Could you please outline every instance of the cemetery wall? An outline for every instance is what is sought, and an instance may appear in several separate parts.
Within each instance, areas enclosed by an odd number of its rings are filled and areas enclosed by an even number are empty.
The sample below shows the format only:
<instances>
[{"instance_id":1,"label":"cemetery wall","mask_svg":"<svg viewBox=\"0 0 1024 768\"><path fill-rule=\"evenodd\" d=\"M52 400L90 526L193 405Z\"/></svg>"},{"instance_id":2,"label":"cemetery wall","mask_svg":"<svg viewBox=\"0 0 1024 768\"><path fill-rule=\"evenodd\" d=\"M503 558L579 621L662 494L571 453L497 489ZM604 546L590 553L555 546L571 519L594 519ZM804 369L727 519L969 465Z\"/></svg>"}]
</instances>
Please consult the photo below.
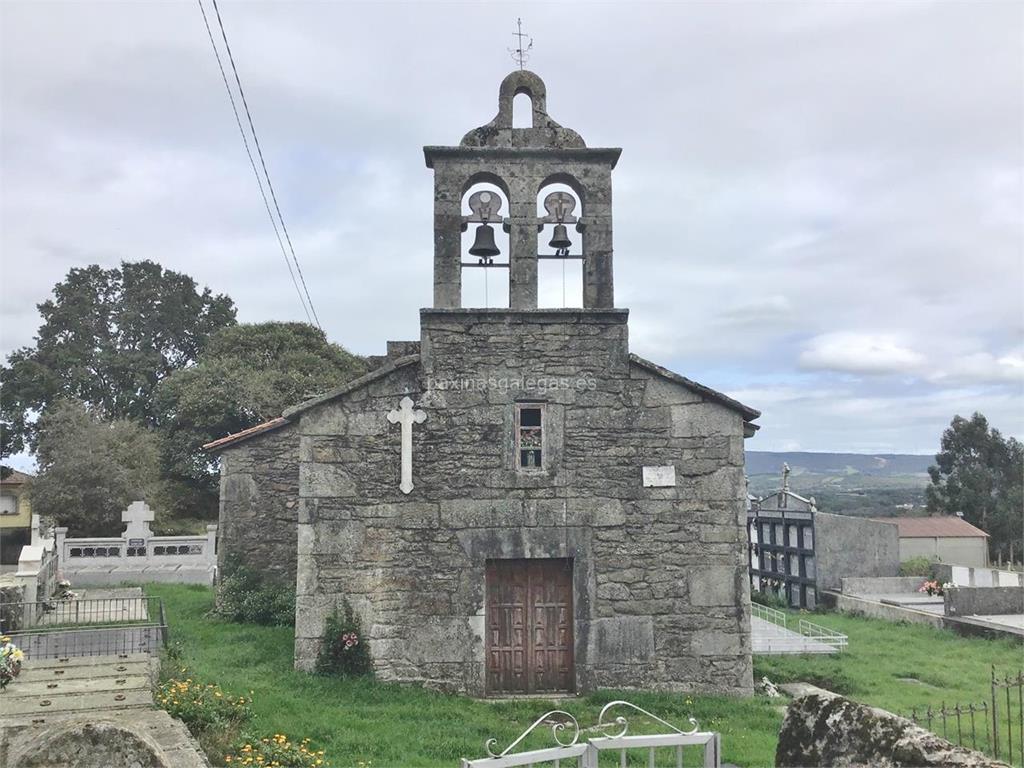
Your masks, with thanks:
<instances>
[{"instance_id":1,"label":"cemetery wall","mask_svg":"<svg viewBox=\"0 0 1024 768\"><path fill-rule=\"evenodd\" d=\"M983 587L1004 586L1015 586L1024 587L1024 572L1009 571L992 568L978 568L934 562L931 566L933 577L941 583L951 582L959 586Z\"/></svg>"},{"instance_id":2,"label":"cemetery wall","mask_svg":"<svg viewBox=\"0 0 1024 768\"><path fill-rule=\"evenodd\" d=\"M817 582L819 589L833 590L840 589L843 577L890 577L898 575L900 562L898 529L895 525L856 517L819 512L815 513L815 553L817 560Z\"/></svg>"},{"instance_id":3,"label":"cemetery wall","mask_svg":"<svg viewBox=\"0 0 1024 768\"><path fill-rule=\"evenodd\" d=\"M945 614L951 616L1024 614L1024 590L1017 586L1012 587L962 587L947 589L944 594Z\"/></svg>"},{"instance_id":4,"label":"cemetery wall","mask_svg":"<svg viewBox=\"0 0 1024 768\"><path fill-rule=\"evenodd\" d=\"M485 692L484 614L486 562L493 558L573 558L576 681L579 690L616 686L751 693L752 686L747 569L745 553L744 417L726 398L628 355L626 311L535 310L422 310L422 353L354 390L285 415L297 421L300 467L296 644L296 666L311 670L320 649L325 619L343 598L351 601L367 632L379 676L478 694ZM514 460L515 402L527 398L545 403L545 463L542 471L517 471ZM409 395L427 419L413 428L413 491L400 493L399 430L385 416ZM254 459L229 457L224 482L231 499L256 482ZM664 487L644 487L642 467L672 467L675 483ZM275 432L270 452L282 452L289 435ZM248 458L268 436L249 442Z\"/></svg>"},{"instance_id":5,"label":"cemetery wall","mask_svg":"<svg viewBox=\"0 0 1024 768\"><path fill-rule=\"evenodd\" d=\"M841 591L846 594L863 595L873 595L910 594L917 593L925 579L919 576L889 576L887 577L845 577L841 579Z\"/></svg>"},{"instance_id":6,"label":"cemetery wall","mask_svg":"<svg viewBox=\"0 0 1024 768\"><path fill-rule=\"evenodd\" d=\"M233 557L269 577L290 585L295 582L296 538L299 475L298 452L298 436L295 427L287 425L225 449L221 454L220 500L218 564L222 571L227 559Z\"/></svg>"},{"instance_id":7,"label":"cemetery wall","mask_svg":"<svg viewBox=\"0 0 1024 768\"><path fill-rule=\"evenodd\" d=\"M843 593L833 593L835 600L835 609L839 612L896 622L901 622L919 624L926 624L939 629L948 625L942 615L918 610L903 606L883 603L860 596Z\"/></svg>"}]
</instances>

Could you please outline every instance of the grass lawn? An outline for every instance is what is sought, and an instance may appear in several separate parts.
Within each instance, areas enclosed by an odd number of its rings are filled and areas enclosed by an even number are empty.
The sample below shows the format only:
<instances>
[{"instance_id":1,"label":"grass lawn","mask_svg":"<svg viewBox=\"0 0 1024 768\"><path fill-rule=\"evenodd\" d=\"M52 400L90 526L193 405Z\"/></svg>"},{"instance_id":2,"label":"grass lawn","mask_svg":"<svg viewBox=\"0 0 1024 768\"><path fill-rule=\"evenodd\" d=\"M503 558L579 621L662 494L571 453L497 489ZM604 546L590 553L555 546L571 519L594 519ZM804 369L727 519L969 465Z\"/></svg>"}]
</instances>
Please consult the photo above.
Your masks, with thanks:
<instances>
[{"instance_id":1,"label":"grass lawn","mask_svg":"<svg viewBox=\"0 0 1024 768\"><path fill-rule=\"evenodd\" d=\"M206 616L213 603L209 588L178 585L147 585L146 593L164 599L172 643L181 643L187 668L200 680L217 683L228 693L253 696L254 717L247 732L260 736L284 733L294 740L309 737L316 749L324 749L334 768L371 764L373 768L456 765L459 757L484 757L484 742L493 736L502 750L544 711L557 708L571 712L584 728L594 723L602 704L624 697L685 730L688 716L696 717L702 728L722 733L724 760L744 767L773 765L776 737L783 716L777 699L603 691L553 703L541 700L490 702L367 680L347 680L296 673L292 668L292 629L235 624ZM773 681L806 680L843 692L860 701L903 712L914 706L959 701L983 701L988 695L989 664L1007 672L1021 665L1021 647L1005 642L961 638L933 629L825 614L814 620L850 635L850 650L838 657L756 657L755 679L767 674ZM550 746L550 730L545 730L535 746ZM898 678L914 678L921 683L903 682Z\"/></svg>"},{"instance_id":2,"label":"grass lawn","mask_svg":"<svg viewBox=\"0 0 1024 768\"><path fill-rule=\"evenodd\" d=\"M811 682L855 700L907 716L912 709L938 708L945 702L948 706L991 703L990 677L993 665L1000 677L1009 674L1016 675L1024 665L1024 646L1018 641L960 637L952 632L914 624L901 624L832 613L812 616L813 621L849 635L849 649L838 655L772 656L755 656L755 681L766 675L775 683L798 681ZM956 718L948 722L950 740L956 741ZM1001 757L1006 758L1005 729L1004 724ZM989 741L978 732L979 748ZM1014 690L1013 712L1015 717L1019 711ZM1019 735L1015 724L1014 742L1016 754ZM941 735L941 725L935 722L932 729ZM1004 691L1000 706L1006 702ZM976 727L981 730L980 716Z\"/></svg>"}]
</instances>

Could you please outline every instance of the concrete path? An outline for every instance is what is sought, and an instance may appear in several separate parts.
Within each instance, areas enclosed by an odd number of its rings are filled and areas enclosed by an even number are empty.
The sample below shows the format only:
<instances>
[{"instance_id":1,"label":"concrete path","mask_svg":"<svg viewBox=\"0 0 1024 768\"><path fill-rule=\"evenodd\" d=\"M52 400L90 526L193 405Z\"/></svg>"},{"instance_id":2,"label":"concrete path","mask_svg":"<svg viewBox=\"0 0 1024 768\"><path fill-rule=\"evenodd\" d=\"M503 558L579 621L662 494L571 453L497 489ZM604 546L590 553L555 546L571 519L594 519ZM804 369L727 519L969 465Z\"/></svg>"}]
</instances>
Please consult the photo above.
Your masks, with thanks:
<instances>
[{"instance_id":1,"label":"concrete path","mask_svg":"<svg viewBox=\"0 0 1024 768\"><path fill-rule=\"evenodd\" d=\"M763 655L798 654L804 653L823 654L837 653L837 648L809 638L755 616L751 616L752 642L752 653Z\"/></svg>"},{"instance_id":2,"label":"concrete path","mask_svg":"<svg viewBox=\"0 0 1024 768\"><path fill-rule=\"evenodd\" d=\"M929 596L925 594L909 593L911 594L870 594L856 595L859 597L889 605L940 615L944 615L944 598L940 596Z\"/></svg>"}]
</instances>

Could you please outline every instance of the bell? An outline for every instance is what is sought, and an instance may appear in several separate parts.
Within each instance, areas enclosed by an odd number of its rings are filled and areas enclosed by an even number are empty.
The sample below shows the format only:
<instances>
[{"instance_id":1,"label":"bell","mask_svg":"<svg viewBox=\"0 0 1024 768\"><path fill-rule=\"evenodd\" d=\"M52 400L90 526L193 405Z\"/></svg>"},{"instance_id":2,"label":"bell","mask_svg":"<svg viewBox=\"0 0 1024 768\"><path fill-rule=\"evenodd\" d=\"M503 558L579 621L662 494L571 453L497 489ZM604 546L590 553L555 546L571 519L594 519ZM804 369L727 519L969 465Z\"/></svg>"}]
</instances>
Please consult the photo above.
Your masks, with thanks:
<instances>
[{"instance_id":1,"label":"bell","mask_svg":"<svg viewBox=\"0 0 1024 768\"><path fill-rule=\"evenodd\" d=\"M475 241L469 250L469 254L484 259L489 259L500 254L500 251L495 243L494 236L494 229L488 224L482 224L476 228L475 237Z\"/></svg>"},{"instance_id":2,"label":"bell","mask_svg":"<svg viewBox=\"0 0 1024 768\"><path fill-rule=\"evenodd\" d=\"M567 229L564 224L556 224L554 228L553 235L551 240L549 246L557 250L566 250L570 248L572 243L568 236Z\"/></svg>"}]
</instances>

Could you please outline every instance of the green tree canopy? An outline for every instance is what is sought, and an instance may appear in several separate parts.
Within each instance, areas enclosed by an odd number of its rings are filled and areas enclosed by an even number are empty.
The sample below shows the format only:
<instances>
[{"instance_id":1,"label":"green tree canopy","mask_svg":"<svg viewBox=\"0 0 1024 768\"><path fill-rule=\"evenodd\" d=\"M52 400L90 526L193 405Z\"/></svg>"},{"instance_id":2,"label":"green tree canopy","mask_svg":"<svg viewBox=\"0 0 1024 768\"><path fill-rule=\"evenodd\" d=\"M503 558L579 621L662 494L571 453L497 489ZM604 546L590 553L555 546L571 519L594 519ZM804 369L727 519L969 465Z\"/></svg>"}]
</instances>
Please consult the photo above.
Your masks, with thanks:
<instances>
[{"instance_id":1,"label":"green tree canopy","mask_svg":"<svg viewBox=\"0 0 1024 768\"><path fill-rule=\"evenodd\" d=\"M121 513L133 500L151 500L159 496L159 457L158 440L152 432L128 420L103 421L83 404L75 401L57 401L39 418L36 456L40 470L30 487L33 511L68 528L71 536L117 535L122 530Z\"/></svg>"},{"instance_id":2,"label":"green tree canopy","mask_svg":"<svg viewBox=\"0 0 1024 768\"><path fill-rule=\"evenodd\" d=\"M145 425L155 422L152 406L156 385L169 374L194 362L212 332L235 323L235 307L226 295L213 295L207 287L200 291L190 276L170 271L151 261L123 262L120 268L104 269L97 265L70 270L65 280L54 287L53 297L37 306L43 319L34 347L24 347L12 353L0 371L0 457L34 447L36 429L33 419L59 399L72 399L86 404L93 413L108 419L131 419Z\"/></svg>"},{"instance_id":3,"label":"green tree canopy","mask_svg":"<svg viewBox=\"0 0 1024 768\"><path fill-rule=\"evenodd\" d=\"M977 411L969 420L957 415L942 435L940 451L936 456L936 464L929 468L931 483L927 489L927 507L930 512L949 514L962 512L965 519L990 535L990 548L993 555L1001 552L1008 556L1012 543L1014 555L1022 553L1022 538L1024 534L1024 445L1013 437L1004 438L998 430L990 427L985 417Z\"/></svg>"},{"instance_id":4,"label":"green tree canopy","mask_svg":"<svg viewBox=\"0 0 1024 768\"><path fill-rule=\"evenodd\" d=\"M364 360L327 341L322 331L305 323L270 322L250 325L244 324L224 328L212 336L195 365L171 374L157 388L156 405L159 427L163 435L163 469L168 481L194 490L194 494L176 493L183 508L172 511L175 515L210 516L216 508L216 460L200 448L203 444L279 416L287 408L363 374L366 368Z\"/></svg>"}]
</instances>

